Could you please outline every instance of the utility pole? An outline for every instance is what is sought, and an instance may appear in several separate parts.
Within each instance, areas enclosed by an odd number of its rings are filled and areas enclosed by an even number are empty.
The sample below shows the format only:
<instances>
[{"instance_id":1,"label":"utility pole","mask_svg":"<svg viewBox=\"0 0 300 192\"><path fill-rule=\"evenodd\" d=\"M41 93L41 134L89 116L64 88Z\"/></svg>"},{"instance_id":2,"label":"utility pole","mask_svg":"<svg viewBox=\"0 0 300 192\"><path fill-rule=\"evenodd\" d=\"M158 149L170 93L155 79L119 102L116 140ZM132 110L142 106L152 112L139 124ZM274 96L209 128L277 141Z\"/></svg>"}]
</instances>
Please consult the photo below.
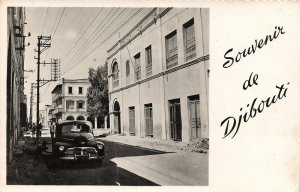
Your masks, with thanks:
<instances>
[{"instance_id":1,"label":"utility pole","mask_svg":"<svg viewBox=\"0 0 300 192\"><path fill-rule=\"evenodd\" d=\"M32 123L32 115L33 101L33 95L34 91L33 93L34 83L31 83L30 96L30 111L29 118L29 122Z\"/></svg>"},{"instance_id":2,"label":"utility pole","mask_svg":"<svg viewBox=\"0 0 300 192\"><path fill-rule=\"evenodd\" d=\"M48 64L53 65L57 68L58 63L58 59L54 59L54 62L51 58L51 62L50 63L46 63L45 61L42 63L41 63L40 59L41 61L40 55L47 49L51 47L51 41L50 43L51 37L52 36L44 36L40 35L42 36L38 36L38 49L36 52L38 53L38 57L34 59L37 59L37 86L36 84L37 92L37 99L36 103L37 107L36 116L36 123L38 126L39 122L39 107L40 99L39 95L40 91L40 87L51 81L55 81L59 78L58 77L56 74L54 80L52 77L52 72L51 75L51 79L49 80L41 80L40 75L40 64L45 64L43 65ZM39 132L37 129L36 134L36 139L38 142L39 136ZM44 84L40 85L40 83L41 82Z\"/></svg>"}]
</instances>

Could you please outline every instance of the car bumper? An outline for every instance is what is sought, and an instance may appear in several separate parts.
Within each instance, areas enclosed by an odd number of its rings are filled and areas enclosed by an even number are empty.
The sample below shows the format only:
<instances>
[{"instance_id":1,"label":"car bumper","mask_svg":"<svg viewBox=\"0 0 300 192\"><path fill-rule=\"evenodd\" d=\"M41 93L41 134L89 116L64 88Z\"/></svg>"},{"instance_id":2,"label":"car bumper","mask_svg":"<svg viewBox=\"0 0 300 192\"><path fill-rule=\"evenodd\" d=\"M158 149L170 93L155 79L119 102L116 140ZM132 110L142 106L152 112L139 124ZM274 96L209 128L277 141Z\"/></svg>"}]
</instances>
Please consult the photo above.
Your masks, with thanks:
<instances>
[{"instance_id":1,"label":"car bumper","mask_svg":"<svg viewBox=\"0 0 300 192\"><path fill-rule=\"evenodd\" d=\"M73 155L75 156L70 156L58 157L59 160L73 161L86 160L99 160L104 159L104 156L96 156L98 157L90 156L85 156L75 155L77 156Z\"/></svg>"},{"instance_id":2,"label":"car bumper","mask_svg":"<svg viewBox=\"0 0 300 192\"><path fill-rule=\"evenodd\" d=\"M64 155L60 156L58 156L58 159L63 160L74 160L72 161L81 160L97 160L104 159L104 152L102 155L101 153L99 154L97 150L95 148L91 147L75 147L73 148L68 148L67 151L64 152Z\"/></svg>"}]
</instances>

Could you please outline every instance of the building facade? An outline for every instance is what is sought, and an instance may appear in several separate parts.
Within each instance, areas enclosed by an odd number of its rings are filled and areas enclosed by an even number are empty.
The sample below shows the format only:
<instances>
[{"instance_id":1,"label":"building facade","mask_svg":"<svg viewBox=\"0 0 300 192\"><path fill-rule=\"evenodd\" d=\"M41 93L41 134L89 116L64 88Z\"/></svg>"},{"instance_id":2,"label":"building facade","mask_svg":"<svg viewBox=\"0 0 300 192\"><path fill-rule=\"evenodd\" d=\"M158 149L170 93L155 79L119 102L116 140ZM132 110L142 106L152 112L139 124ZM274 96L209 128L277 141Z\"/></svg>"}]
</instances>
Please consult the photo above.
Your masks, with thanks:
<instances>
[{"instance_id":1,"label":"building facade","mask_svg":"<svg viewBox=\"0 0 300 192\"><path fill-rule=\"evenodd\" d=\"M89 85L90 87L90 82L86 79L66 79L62 78L61 83L56 86L51 93L52 93L52 109L48 110L52 113L52 120L58 121L63 120L88 120L87 107L87 92Z\"/></svg>"},{"instance_id":2,"label":"building facade","mask_svg":"<svg viewBox=\"0 0 300 192\"><path fill-rule=\"evenodd\" d=\"M13 157L13 148L20 136L21 128L25 126L27 121L26 104L26 97L24 94L24 61L25 57L24 53L25 49L25 38L24 33L25 19L26 17L25 12L25 8L19 7L7 7L7 43L8 47L7 52L7 93L6 97L7 109L7 131L6 129L7 137L7 162L11 161Z\"/></svg>"},{"instance_id":3,"label":"building facade","mask_svg":"<svg viewBox=\"0 0 300 192\"><path fill-rule=\"evenodd\" d=\"M111 132L118 133L123 133L140 137L150 137L180 141L188 141L199 138L208 137L209 128L208 121L208 97L209 55L209 9L169 8L153 8L146 16L139 21L136 25L108 50L108 58L107 58L109 81L110 117Z\"/></svg>"}]
</instances>

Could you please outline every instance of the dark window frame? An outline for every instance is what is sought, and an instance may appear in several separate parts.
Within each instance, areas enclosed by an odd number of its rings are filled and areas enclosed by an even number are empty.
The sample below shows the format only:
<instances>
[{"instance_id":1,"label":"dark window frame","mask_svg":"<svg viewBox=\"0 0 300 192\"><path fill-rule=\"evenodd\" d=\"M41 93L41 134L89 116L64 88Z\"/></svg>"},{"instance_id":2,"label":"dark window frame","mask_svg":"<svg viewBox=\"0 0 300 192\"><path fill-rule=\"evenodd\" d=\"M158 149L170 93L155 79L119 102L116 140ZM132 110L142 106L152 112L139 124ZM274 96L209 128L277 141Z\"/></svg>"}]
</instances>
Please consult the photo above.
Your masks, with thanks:
<instances>
[{"instance_id":1,"label":"dark window frame","mask_svg":"<svg viewBox=\"0 0 300 192\"><path fill-rule=\"evenodd\" d=\"M73 87L72 86L68 86L68 94L73 94Z\"/></svg>"},{"instance_id":2,"label":"dark window frame","mask_svg":"<svg viewBox=\"0 0 300 192\"><path fill-rule=\"evenodd\" d=\"M140 52L138 53L134 56L135 66L135 78L137 81L141 79L141 56Z\"/></svg>"},{"instance_id":3,"label":"dark window frame","mask_svg":"<svg viewBox=\"0 0 300 192\"><path fill-rule=\"evenodd\" d=\"M146 76L148 76L152 75L152 57L153 59L152 54L152 48L150 44L149 46L145 48L145 55L146 71Z\"/></svg>"},{"instance_id":4,"label":"dark window frame","mask_svg":"<svg viewBox=\"0 0 300 192\"><path fill-rule=\"evenodd\" d=\"M178 65L178 52L177 35L177 30L172 31L172 32L165 36L165 41L166 59L166 68L169 69L177 65Z\"/></svg>"},{"instance_id":5,"label":"dark window frame","mask_svg":"<svg viewBox=\"0 0 300 192\"><path fill-rule=\"evenodd\" d=\"M195 58L196 56L196 46L195 31L194 18L192 18L184 24L183 25L183 37L184 53L184 57L185 61L188 61Z\"/></svg>"},{"instance_id":6,"label":"dark window frame","mask_svg":"<svg viewBox=\"0 0 300 192\"><path fill-rule=\"evenodd\" d=\"M78 92L81 96L83 93L83 87L78 87Z\"/></svg>"}]
</instances>

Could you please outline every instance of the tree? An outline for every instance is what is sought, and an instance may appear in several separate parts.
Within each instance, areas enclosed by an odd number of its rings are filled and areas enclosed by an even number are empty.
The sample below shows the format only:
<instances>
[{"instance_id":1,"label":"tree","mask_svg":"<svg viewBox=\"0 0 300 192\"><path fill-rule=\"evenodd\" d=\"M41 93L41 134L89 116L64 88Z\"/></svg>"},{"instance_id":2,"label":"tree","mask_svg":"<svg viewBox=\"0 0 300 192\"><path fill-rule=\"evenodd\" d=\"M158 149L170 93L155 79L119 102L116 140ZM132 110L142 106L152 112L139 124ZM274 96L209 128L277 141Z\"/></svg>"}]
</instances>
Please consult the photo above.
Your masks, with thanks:
<instances>
[{"instance_id":1,"label":"tree","mask_svg":"<svg viewBox=\"0 0 300 192\"><path fill-rule=\"evenodd\" d=\"M107 64L104 64L106 65L96 68L98 69L90 68L89 69L89 76L88 78L91 84L92 85L88 88L87 99L87 103L88 103L87 107L87 111L90 116L98 118L103 118L108 115L109 107L108 86L108 72Z\"/></svg>"}]
</instances>

